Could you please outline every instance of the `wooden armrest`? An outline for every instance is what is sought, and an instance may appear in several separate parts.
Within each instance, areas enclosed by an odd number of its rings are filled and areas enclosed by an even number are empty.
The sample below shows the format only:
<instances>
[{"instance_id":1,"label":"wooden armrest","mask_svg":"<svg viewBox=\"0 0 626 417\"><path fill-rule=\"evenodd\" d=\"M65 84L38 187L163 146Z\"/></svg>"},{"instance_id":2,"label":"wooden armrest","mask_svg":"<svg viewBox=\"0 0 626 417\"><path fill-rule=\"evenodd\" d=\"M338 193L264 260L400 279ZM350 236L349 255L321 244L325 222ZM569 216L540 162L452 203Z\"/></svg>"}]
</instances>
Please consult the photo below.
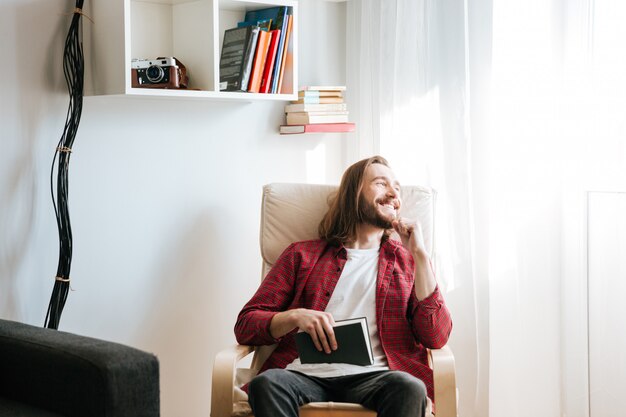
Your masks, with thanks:
<instances>
[{"instance_id":1,"label":"wooden armrest","mask_svg":"<svg viewBox=\"0 0 626 417\"><path fill-rule=\"evenodd\" d=\"M430 357L432 364L434 377L435 405L435 412L437 417L457 417L457 408L455 370L455 360L451 350L447 345L440 349L433 349L429 350Z\"/></svg>"},{"instance_id":2,"label":"wooden armrest","mask_svg":"<svg viewBox=\"0 0 626 417\"><path fill-rule=\"evenodd\" d=\"M230 417L233 410L235 380L236 374L236 364L255 350L254 346L236 345L221 351L216 356L214 363L212 377L211 416L212 417Z\"/></svg>"}]
</instances>

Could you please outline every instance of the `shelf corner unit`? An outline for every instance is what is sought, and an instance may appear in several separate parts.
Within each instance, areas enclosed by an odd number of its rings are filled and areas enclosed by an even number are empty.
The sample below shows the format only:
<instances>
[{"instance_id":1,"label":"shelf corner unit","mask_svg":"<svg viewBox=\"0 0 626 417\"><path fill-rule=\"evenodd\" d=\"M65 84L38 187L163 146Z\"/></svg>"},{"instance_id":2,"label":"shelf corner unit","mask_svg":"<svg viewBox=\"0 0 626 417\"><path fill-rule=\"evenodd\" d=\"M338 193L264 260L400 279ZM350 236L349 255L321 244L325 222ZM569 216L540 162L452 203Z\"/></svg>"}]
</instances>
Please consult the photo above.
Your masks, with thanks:
<instances>
[{"instance_id":1,"label":"shelf corner unit","mask_svg":"<svg viewBox=\"0 0 626 417\"><path fill-rule=\"evenodd\" d=\"M287 101L297 99L298 49L298 3L294 0L110 0L106 1L92 1L88 13L96 23L84 22L85 86L85 95L124 95L142 97L170 97L252 101L261 100ZM219 61L224 30L236 26L238 21L243 20L246 11L276 6L292 6L294 22L290 39L291 57L286 61L287 71L294 75L279 94L267 94L219 91ZM189 79L189 89L155 89L131 87L131 60L135 58L153 59L161 56L174 56L186 66Z\"/></svg>"}]
</instances>

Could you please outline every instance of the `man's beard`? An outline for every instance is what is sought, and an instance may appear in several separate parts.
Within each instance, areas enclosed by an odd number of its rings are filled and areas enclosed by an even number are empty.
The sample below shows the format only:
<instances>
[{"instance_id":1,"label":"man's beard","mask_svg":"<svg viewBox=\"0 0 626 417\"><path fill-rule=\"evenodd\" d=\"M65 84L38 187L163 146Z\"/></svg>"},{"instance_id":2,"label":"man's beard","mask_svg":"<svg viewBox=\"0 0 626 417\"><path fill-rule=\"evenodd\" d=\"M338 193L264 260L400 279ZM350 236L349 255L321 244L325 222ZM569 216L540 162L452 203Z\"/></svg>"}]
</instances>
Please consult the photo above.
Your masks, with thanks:
<instances>
[{"instance_id":1,"label":"man's beard","mask_svg":"<svg viewBox=\"0 0 626 417\"><path fill-rule=\"evenodd\" d=\"M378 200L373 204L365 200L362 195L360 198L361 216L363 222L371 225L377 227L384 229L392 229L393 227L391 220L385 217L377 210L377 206Z\"/></svg>"}]
</instances>

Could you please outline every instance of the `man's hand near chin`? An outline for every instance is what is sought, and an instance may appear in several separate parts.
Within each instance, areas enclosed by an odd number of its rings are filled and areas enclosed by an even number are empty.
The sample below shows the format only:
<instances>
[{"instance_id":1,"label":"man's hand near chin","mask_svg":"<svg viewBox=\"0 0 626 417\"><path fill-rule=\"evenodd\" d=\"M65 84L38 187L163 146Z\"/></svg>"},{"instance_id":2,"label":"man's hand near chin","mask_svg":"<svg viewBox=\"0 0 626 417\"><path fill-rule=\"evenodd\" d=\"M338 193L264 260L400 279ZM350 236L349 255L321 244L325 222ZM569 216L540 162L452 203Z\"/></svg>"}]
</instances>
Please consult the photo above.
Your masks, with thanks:
<instances>
[{"instance_id":1,"label":"man's hand near chin","mask_svg":"<svg viewBox=\"0 0 626 417\"><path fill-rule=\"evenodd\" d=\"M391 222L394 229L400 237L403 245L412 255L415 263L415 292L416 296L420 301L431 295L434 291L437 285L427 251L426 252L421 226L416 222L411 222L399 217Z\"/></svg>"}]
</instances>

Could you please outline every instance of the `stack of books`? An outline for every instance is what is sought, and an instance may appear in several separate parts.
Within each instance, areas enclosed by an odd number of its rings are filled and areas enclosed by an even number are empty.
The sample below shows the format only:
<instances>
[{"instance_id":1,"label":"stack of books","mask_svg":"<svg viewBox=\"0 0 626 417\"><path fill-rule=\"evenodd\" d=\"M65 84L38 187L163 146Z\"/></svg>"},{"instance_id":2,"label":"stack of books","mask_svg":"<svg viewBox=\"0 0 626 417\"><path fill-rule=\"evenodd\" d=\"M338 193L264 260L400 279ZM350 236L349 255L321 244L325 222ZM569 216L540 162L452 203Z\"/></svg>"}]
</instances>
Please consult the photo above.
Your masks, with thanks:
<instances>
[{"instance_id":1,"label":"stack of books","mask_svg":"<svg viewBox=\"0 0 626 417\"><path fill-rule=\"evenodd\" d=\"M292 60L292 48L290 40L293 26L293 7L280 6L246 12L244 21L239 22L236 28L227 29L224 33L220 63L220 91L235 91L259 93L293 93L288 80L293 79L293 67L285 63Z\"/></svg>"},{"instance_id":2,"label":"stack of books","mask_svg":"<svg viewBox=\"0 0 626 417\"><path fill-rule=\"evenodd\" d=\"M286 124L280 126L280 134L304 133L321 132L350 132L355 130L355 124L348 121L348 114L347 105L344 101L343 95L346 89L346 86L310 86L306 87L302 87L298 93L298 100L293 102L285 107L286 119Z\"/></svg>"}]
</instances>

